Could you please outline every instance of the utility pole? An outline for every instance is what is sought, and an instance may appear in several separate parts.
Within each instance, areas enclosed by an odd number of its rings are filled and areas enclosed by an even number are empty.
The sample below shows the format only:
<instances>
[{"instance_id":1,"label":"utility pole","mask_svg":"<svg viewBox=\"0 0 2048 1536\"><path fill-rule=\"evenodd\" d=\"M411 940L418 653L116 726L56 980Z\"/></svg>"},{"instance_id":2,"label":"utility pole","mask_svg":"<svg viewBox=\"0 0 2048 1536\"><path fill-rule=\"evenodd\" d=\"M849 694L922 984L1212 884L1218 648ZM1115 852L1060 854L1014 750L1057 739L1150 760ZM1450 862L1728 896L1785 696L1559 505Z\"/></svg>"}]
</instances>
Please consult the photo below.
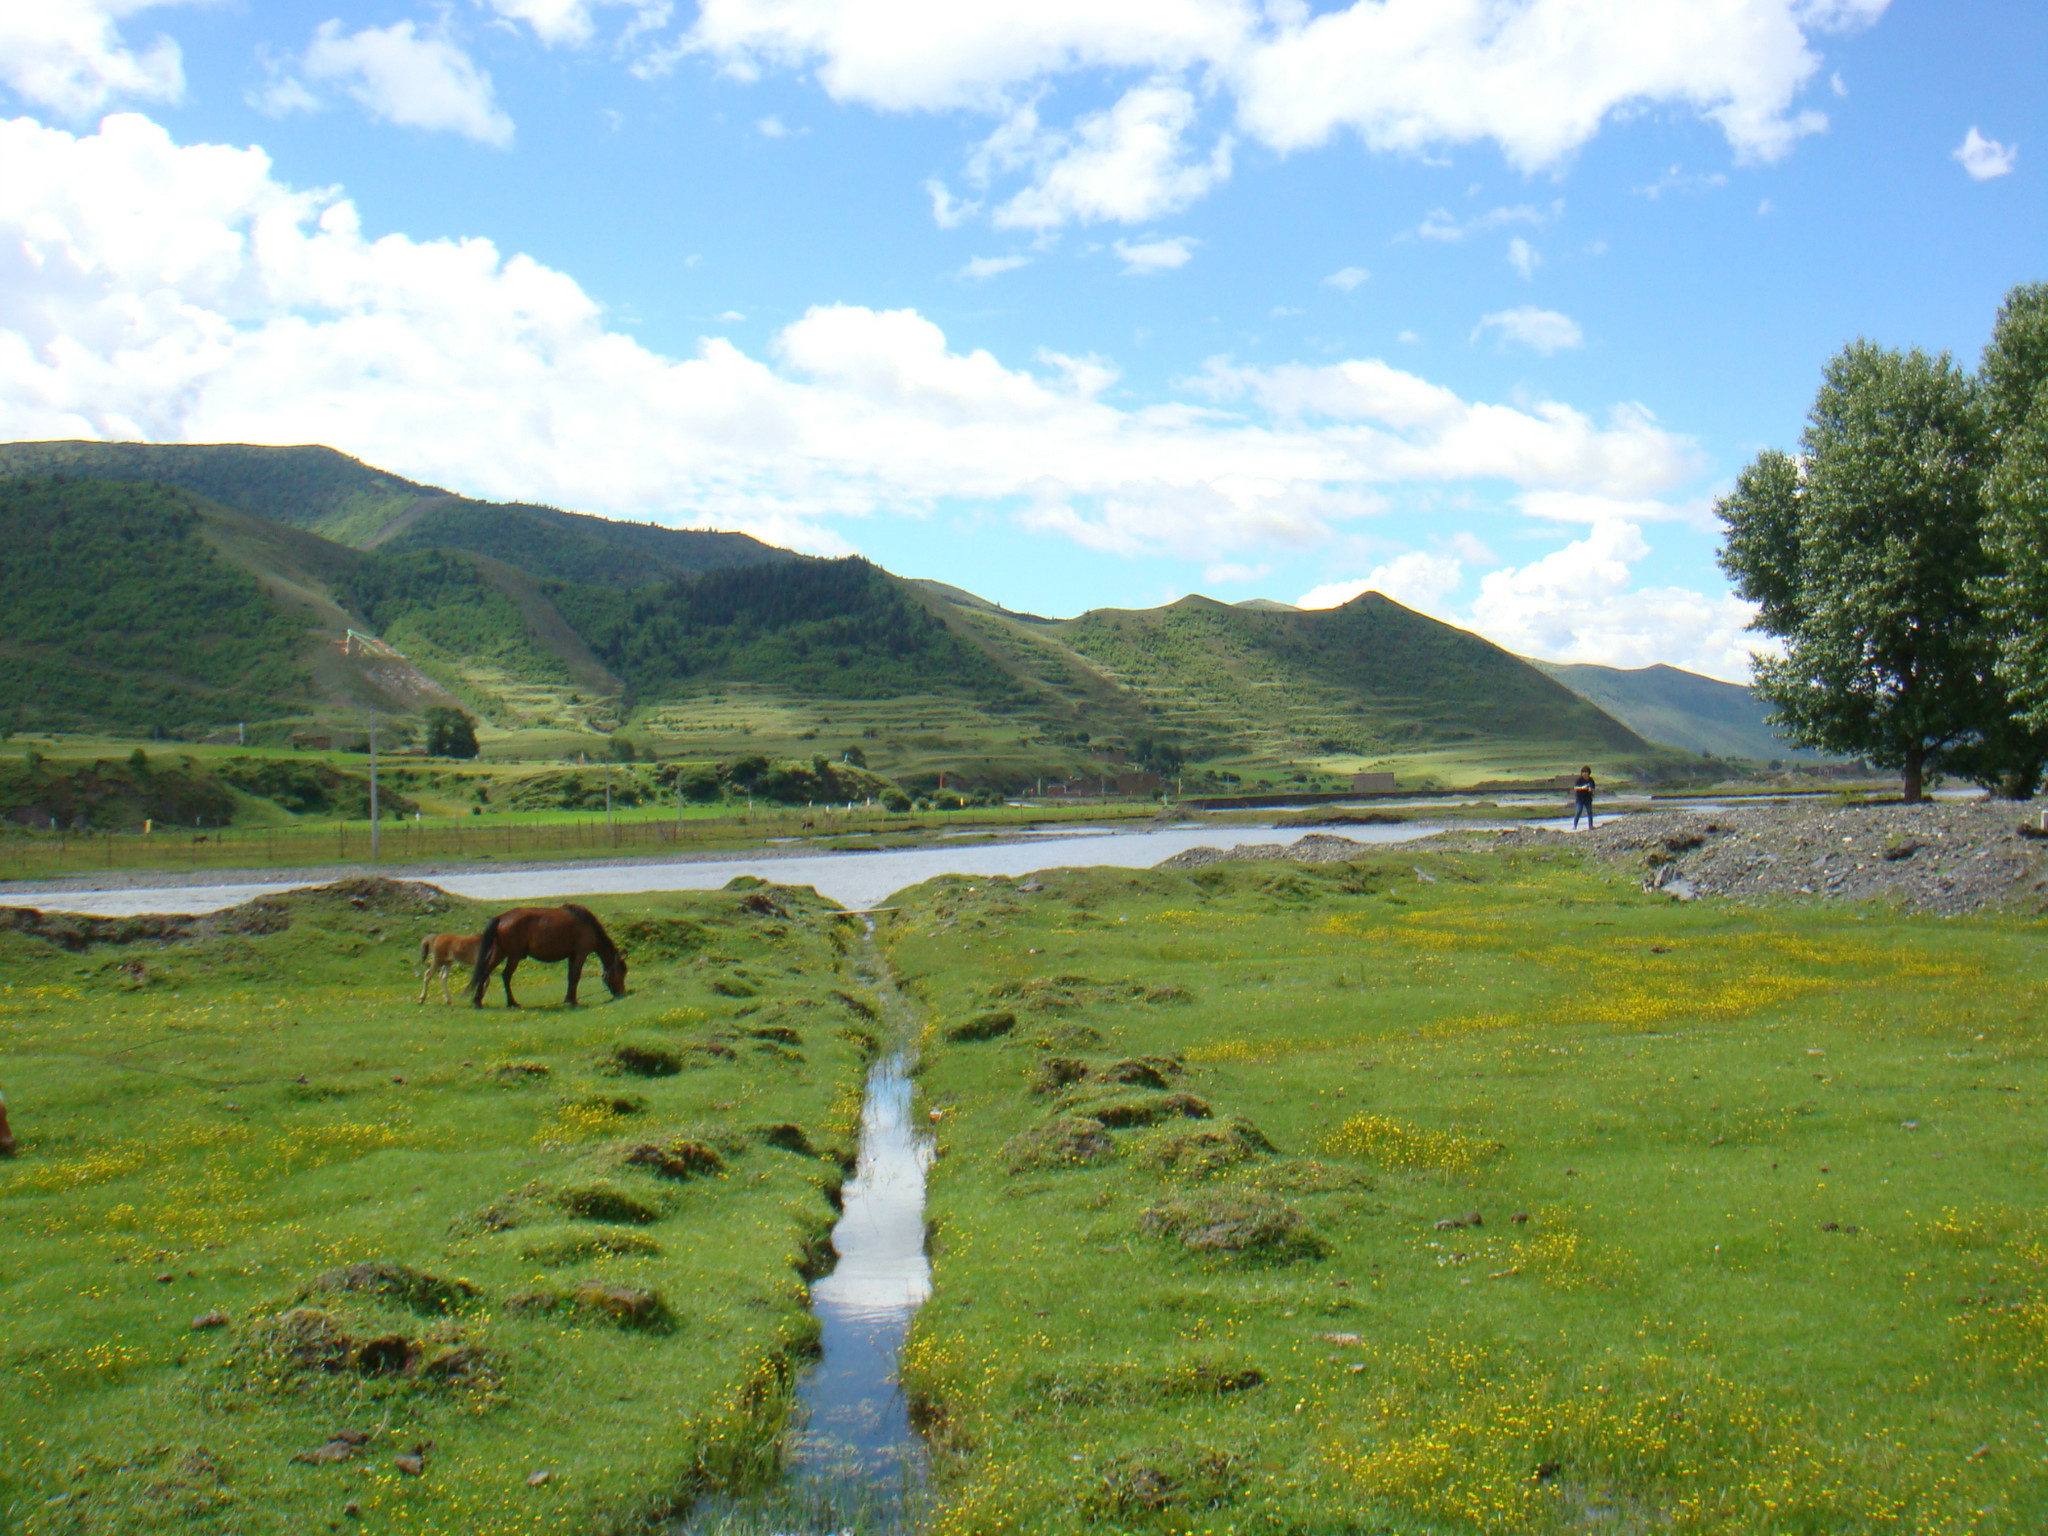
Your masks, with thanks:
<instances>
[{"instance_id":1,"label":"utility pole","mask_svg":"<svg viewBox=\"0 0 2048 1536\"><path fill-rule=\"evenodd\" d=\"M615 841L613 826L612 793L612 774L608 766L605 787L605 812L608 841Z\"/></svg>"},{"instance_id":2,"label":"utility pole","mask_svg":"<svg viewBox=\"0 0 2048 1536\"><path fill-rule=\"evenodd\" d=\"M380 845L380 819L376 749L376 730L373 726L369 732L369 774L370 858L372 863L378 862Z\"/></svg>"}]
</instances>

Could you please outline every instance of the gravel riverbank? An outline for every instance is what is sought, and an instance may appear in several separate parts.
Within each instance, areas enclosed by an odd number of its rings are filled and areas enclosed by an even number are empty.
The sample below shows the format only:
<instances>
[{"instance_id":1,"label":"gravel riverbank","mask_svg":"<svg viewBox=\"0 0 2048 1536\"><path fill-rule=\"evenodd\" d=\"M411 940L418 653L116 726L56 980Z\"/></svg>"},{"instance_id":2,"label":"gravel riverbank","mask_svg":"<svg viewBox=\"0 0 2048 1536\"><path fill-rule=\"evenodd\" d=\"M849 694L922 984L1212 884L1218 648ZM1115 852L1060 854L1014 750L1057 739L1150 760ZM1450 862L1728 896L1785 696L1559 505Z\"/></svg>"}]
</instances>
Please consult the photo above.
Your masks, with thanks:
<instances>
[{"instance_id":1,"label":"gravel riverbank","mask_svg":"<svg viewBox=\"0 0 2048 1536\"><path fill-rule=\"evenodd\" d=\"M1589 834L1518 828L1486 832L1447 832L1420 846L1478 851L1517 848L1577 848L1624 874L1680 899L1883 901L1946 916L1992 908L2048 909L2048 835L2039 835L2041 811L2035 806L1987 800L1920 804L1763 803L1704 811L1653 811L1612 818ZM1343 861L1375 850L1341 837L1312 834L1293 843L1190 849L1161 867L1192 868L1232 860Z\"/></svg>"}]
</instances>

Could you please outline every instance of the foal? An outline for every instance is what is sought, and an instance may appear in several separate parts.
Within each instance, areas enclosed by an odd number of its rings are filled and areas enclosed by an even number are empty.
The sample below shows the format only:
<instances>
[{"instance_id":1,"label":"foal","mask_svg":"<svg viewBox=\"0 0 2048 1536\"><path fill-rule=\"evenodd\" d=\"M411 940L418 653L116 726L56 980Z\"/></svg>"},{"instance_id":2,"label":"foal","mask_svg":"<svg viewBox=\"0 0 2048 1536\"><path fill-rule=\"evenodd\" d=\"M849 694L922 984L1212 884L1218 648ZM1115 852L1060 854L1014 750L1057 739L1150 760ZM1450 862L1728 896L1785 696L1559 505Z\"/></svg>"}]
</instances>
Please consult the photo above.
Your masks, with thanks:
<instances>
[{"instance_id":1,"label":"foal","mask_svg":"<svg viewBox=\"0 0 2048 1536\"><path fill-rule=\"evenodd\" d=\"M477 935L442 933L424 937L420 944L419 957L422 968L422 989L418 1002L423 1005L426 1001L432 978L438 973L443 984L444 1004L452 1004L449 985L449 973L457 966L469 968L475 965L479 940Z\"/></svg>"}]
</instances>

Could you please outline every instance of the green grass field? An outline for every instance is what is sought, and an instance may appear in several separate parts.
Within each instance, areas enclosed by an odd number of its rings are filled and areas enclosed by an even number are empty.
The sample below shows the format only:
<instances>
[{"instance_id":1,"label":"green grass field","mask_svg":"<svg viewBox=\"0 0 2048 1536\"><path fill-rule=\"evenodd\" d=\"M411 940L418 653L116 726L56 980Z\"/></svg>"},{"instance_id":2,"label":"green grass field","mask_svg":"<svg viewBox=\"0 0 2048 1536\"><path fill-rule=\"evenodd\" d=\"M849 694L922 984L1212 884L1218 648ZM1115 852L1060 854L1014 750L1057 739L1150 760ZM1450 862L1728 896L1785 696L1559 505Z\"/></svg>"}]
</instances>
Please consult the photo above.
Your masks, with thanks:
<instances>
[{"instance_id":1,"label":"green grass field","mask_svg":"<svg viewBox=\"0 0 2048 1536\"><path fill-rule=\"evenodd\" d=\"M413 957L422 932L481 928L482 909L414 888L372 884L265 900L186 940L99 943L79 951L19 930L0 933L0 1069L21 1150L0 1168L0 1530L16 1532L631 1531L709 1488L745 1488L772 1473L791 1380L814 1336L801 1272L821 1261L875 1025L847 964L856 929L807 894L776 889L592 903L632 960L629 995L616 1000L586 971L581 1009L563 1008L561 967L521 969L522 1011L418 1003Z\"/></svg>"},{"instance_id":2,"label":"green grass field","mask_svg":"<svg viewBox=\"0 0 2048 1536\"><path fill-rule=\"evenodd\" d=\"M903 984L931 1007L923 1080L941 1149L930 1196L936 1291L915 1326L904 1379L938 1452L939 1532L1539 1533L1544 1532L2034 1532L2048 1525L2048 1246L2042 1237L2045 961L2040 923L2006 918L1936 921L1871 910L1669 905L1554 857L1436 853L1339 866L1231 865L1187 873L1072 872L1029 883L947 880L902 897L889 944Z\"/></svg>"}]
</instances>

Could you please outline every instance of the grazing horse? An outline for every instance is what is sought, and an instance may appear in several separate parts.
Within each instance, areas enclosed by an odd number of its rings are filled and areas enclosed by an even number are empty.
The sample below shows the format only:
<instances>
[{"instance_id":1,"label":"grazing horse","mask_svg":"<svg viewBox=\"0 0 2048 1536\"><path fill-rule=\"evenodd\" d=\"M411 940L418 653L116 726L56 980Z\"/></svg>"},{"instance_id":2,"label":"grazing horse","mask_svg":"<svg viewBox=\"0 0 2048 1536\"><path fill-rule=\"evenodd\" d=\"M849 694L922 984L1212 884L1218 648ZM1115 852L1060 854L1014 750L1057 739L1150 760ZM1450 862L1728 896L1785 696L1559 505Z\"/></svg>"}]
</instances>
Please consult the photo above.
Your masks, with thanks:
<instances>
[{"instance_id":1,"label":"grazing horse","mask_svg":"<svg viewBox=\"0 0 2048 1536\"><path fill-rule=\"evenodd\" d=\"M473 1005L480 1007L492 970L502 962L506 1006L518 1008L511 988L512 972L520 961L529 957L544 962L568 961L567 1005L574 1006L583 963L594 952L602 962L604 979L614 998L625 994L627 963L596 917L584 907L568 903L559 908L517 908L492 919L476 940L477 952L470 984Z\"/></svg>"},{"instance_id":2,"label":"grazing horse","mask_svg":"<svg viewBox=\"0 0 2048 1536\"><path fill-rule=\"evenodd\" d=\"M418 1002L423 1005L426 1001L432 978L438 974L443 984L444 1004L451 1004L449 974L456 966L473 967L477 957L479 941L475 935L442 933L423 937L420 944L419 958L422 969L422 989Z\"/></svg>"}]
</instances>

